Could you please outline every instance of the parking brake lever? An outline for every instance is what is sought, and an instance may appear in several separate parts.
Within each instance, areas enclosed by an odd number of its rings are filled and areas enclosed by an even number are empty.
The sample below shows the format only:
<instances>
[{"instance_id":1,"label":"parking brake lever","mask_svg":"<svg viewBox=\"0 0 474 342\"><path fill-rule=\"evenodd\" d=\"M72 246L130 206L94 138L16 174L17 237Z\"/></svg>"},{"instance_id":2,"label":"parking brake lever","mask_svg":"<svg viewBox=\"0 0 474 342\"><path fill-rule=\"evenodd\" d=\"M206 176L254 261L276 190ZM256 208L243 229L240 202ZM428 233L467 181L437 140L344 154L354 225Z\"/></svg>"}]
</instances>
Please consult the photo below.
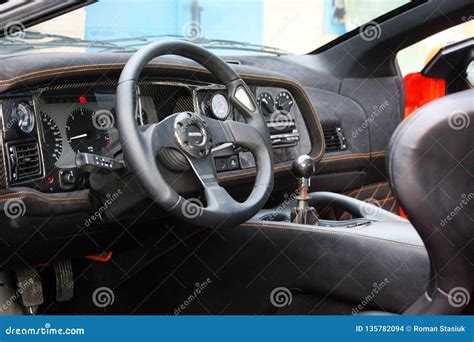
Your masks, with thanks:
<instances>
[{"instance_id":1,"label":"parking brake lever","mask_svg":"<svg viewBox=\"0 0 474 342\"><path fill-rule=\"evenodd\" d=\"M309 195L308 194L310 186L311 177L316 169L312 158L308 155L302 155L293 161L292 170L299 182L299 187L297 191L298 195L297 199L297 205L291 210L291 220L293 223L304 224L316 224L319 222L317 210L308 204Z\"/></svg>"}]
</instances>

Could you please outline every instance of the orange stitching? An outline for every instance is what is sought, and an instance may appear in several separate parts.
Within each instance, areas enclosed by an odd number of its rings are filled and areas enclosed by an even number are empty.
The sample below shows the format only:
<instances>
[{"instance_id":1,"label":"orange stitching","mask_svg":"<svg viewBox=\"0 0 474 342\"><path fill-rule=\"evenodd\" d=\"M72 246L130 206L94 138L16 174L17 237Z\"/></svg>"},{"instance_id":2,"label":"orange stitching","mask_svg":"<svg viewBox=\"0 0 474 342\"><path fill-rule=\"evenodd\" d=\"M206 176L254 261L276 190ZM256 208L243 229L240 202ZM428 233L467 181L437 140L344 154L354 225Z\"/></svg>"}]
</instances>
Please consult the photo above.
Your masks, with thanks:
<instances>
[{"instance_id":1,"label":"orange stitching","mask_svg":"<svg viewBox=\"0 0 474 342\"><path fill-rule=\"evenodd\" d=\"M378 186L379 183L378 183L369 185L365 186L363 186L361 187L365 189L363 190L367 190ZM358 189L356 190L351 190L351 191L346 193L347 196L348 194L348 196L358 191ZM380 182L380 183L387 184L389 183L387 182Z\"/></svg>"},{"instance_id":2,"label":"orange stitching","mask_svg":"<svg viewBox=\"0 0 474 342\"><path fill-rule=\"evenodd\" d=\"M278 225L265 222L247 222L240 225L240 227L244 227L265 228L267 227L279 229L284 229L305 231L333 235L346 235L364 238L377 241L382 243L386 243L393 244L410 248L425 250L425 247L417 245L390 240L369 236L365 235L339 231L321 229L314 226L310 227L302 227L296 223L292 226L285 224ZM357 229L356 227L351 229Z\"/></svg>"},{"instance_id":3,"label":"orange stitching","mask_svg":"<svg viewBox=\"0 0 474 342\"><path fill-rule=\"evenodd\" d=\"M47 198L42 195L34 193L21 192L12 193L8 194L0 195L0 202L4 202L10 199L30 197L35 198L40 201L52 204L75 203L87 203L88 199L85 197L73 197L65 199L59 198ZM19 194L21 196L15 196Z\"/></svg>"},{"instance_id":4,"label":"orange stitching","mask_svg":"<svg viewBox=\"0 0 474 342\"><path fill-rule=\"evenodd\" d=\"M126 63L106 63L102 64L80 65L37 71L21 75L8 79L0 80L0 87L5 87L13 85L20 82L46 76L57 75L75 72L102 70L113 68L117 69L123 67ZM322 143L323 132L319 119L306 92L300 84L291 80L265 76L259 76L242 73L241 77L248 79L274 81L277 83L282 83L292 85L299 94L303 96L317 124L321 140L321 147L318 154L313 158L316 160L320 159L324 152L324 146ZM192 71L209 74L209 71L204 68L165 63L150 62L144 68L171 68L182 70ZM326 162L368 157L372 155L380 155L385 154L385 151L377 151L379 152L360 153L348 155L323 158L319 161ZM222 176L221 179L229 179L243 176L252 175L256 171L251 171L246 173L240 173L237 175ZM291 168L288 164L275 167L275 171L287 170ZM15 80L19 80L16 82L11 82Z\"/></svg>"}]
</instances>

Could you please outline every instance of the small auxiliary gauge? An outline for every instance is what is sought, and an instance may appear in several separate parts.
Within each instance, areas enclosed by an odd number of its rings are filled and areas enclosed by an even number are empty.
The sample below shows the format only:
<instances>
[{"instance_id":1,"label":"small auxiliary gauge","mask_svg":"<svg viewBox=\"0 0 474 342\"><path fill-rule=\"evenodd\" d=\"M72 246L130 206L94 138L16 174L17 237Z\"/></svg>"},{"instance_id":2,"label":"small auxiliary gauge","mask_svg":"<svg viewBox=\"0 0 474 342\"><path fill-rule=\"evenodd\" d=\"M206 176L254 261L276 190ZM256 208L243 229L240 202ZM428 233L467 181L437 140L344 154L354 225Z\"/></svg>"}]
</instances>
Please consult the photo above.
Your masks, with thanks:
<instances>
[{"instance_id":1,"label":"small auxiliary gauge","mask_svg":"<svg viewBox=\"0 0 474 342\"><path fill-rule=\"evenodd\" d=\"M227 99L224 94L220 93L217 93L212 96L210 103L210 108L212 113L214 117L220 120L225 120L228 116L230 111L230 107Z\"/></svg>"},{"instance_id":2,"label":"small auxiliary gauge","mask_svg":"<svg viewBox=\"0 0 474 342\"><path fill-rule=\"evenodd\" d=\"M16 104L13 111L13 117L16 121L18 126L22 132L28 134L32 132L35 124L35 118L34 111L32 107L29 103L25 101L21 101Z\"/></svg>"}]
</instances>

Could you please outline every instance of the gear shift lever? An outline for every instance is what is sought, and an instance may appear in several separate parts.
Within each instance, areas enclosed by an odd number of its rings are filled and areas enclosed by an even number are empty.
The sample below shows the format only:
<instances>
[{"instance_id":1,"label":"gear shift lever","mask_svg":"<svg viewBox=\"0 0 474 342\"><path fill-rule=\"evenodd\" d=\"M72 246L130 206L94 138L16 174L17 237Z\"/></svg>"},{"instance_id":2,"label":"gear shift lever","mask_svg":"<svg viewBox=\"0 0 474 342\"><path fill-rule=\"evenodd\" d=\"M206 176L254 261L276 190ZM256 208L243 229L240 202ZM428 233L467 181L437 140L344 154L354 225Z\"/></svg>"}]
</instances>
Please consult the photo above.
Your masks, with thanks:
<instances>
[{"instance_id":1,"label":"gear shift lever","mask_svg":"<svg viewBox=\"0 0 474 342\"><path fill-rule=\"evenodd\" d=\"M315 170L315 166L310 156L306 155L302 155L293 161L292 168L294 175L298 178L299 182L298 194L296 207L291 210L291 221L295 223L306 224L315 224L319 222L316 209L308 205L308 193L310 185L310 179Z\"/></svg>"}]
</instances>

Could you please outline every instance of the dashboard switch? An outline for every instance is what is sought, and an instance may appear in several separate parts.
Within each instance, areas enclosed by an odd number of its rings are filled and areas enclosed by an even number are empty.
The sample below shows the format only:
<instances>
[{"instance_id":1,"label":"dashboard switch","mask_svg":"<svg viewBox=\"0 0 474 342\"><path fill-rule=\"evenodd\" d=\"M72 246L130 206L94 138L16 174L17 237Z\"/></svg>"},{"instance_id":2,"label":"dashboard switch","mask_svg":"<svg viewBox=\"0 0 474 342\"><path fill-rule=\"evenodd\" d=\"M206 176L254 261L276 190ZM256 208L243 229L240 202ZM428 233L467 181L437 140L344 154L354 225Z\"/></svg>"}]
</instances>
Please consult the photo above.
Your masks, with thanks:
<instances>
[{"instance_id":1,"label":"dashboard switch","mask_svg":"<svg viewBox=\"0 0 474 342\"><path fill-rule=\"evenodd\" d=\"M73 169L63 169L59 171L59 181L61 190L67 191L75 189L80 182L81 181L81 177L79 175L77 170Z\"/></svg>"},{"instance_id":2,"label":"dashboard switch","mask_svg":"<svg viewBox=\"0 0 474 342\"><path fill-rule=\"evenodd\" d=\"M228 169L227 162L225 158L216 158L215 160L216 170L217 172L221 172L229 170Z\"/></svg>"},{"instance_id":3,"label":"dashboard switch","mask_svg":"<svg viewBox=\"0 0 474 342\"><path fill-rule=\"evenodd\" d=\"M232 156L227 159L228 170L235 170L240 168L239 159L240 158L236 155Z\"/></svg>"}]
</instances>

